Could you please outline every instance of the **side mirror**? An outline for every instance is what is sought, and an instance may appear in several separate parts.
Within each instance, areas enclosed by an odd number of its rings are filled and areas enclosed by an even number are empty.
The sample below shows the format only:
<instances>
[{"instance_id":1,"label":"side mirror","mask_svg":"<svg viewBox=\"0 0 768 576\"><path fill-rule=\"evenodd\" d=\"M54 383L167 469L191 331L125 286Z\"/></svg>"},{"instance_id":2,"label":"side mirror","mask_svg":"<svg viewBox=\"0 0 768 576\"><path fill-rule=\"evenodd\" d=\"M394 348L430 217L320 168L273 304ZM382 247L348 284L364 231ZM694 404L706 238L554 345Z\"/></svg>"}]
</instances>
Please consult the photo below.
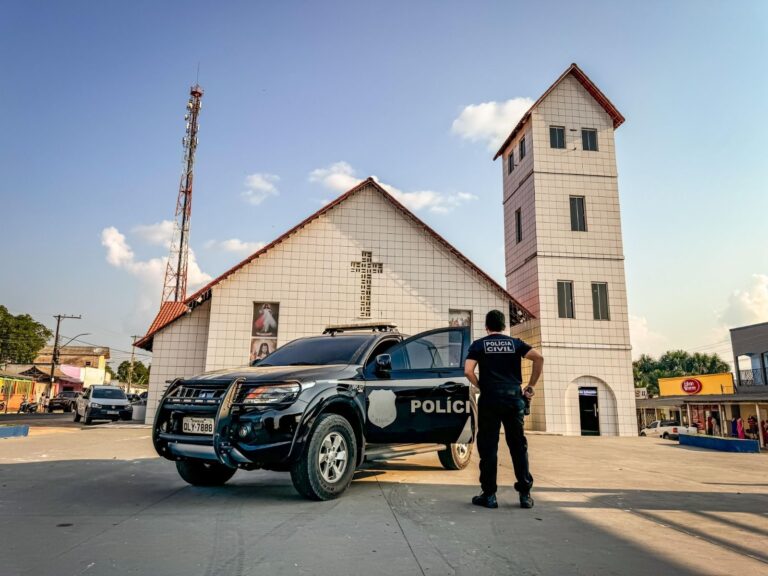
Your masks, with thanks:
<instances>
[{"instance_id":1,"label":"side mirror","mask_svg":"<svg viewBox=\"0 0 768 576\"><path fill-rule=\"evenodd\" d=\"M376 356L375 362L376 364L376 373L387 373L392 370L392 364L391 355L387 354L381 354Z\"/></svg>"}]
</instances>

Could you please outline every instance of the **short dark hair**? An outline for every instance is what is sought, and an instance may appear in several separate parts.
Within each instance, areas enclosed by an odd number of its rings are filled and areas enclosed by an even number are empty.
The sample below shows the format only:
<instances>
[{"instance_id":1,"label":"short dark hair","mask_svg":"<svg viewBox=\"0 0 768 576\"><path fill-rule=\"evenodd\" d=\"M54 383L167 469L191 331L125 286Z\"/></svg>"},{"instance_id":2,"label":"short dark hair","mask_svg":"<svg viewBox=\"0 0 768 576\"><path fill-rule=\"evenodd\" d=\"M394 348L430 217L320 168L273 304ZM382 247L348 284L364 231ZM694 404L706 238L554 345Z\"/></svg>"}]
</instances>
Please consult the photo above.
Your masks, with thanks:
<instances>
[{"instance_id":1,"label":"short dark hair","mask_svg":"<svg viewBox=\"0 0 768 576\"><path fill-rule=\"evenodd\" d=\"M488 330L495 332L499 332L504 330L506 326L505 317L501 311L497 310L491 310L486 314L485 325Z\"/></svg>"}]
</instances>

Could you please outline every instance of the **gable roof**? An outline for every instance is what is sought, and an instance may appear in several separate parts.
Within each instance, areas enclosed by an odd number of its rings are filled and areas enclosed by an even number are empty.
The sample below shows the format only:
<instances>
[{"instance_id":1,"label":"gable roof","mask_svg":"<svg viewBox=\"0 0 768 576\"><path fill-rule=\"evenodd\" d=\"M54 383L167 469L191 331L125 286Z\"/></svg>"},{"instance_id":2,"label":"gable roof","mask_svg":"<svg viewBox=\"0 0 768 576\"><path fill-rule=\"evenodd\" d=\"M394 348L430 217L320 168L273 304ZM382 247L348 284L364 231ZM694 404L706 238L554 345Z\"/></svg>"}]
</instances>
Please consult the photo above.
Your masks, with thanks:
<instances>
[{"instance_id":1,"label":"gable roof","mask_svg":"<svg viewBox=\"0 0 768 576\"><path fill-rule=\"evenodd\" d=\"M151 351L153 336L185 313L189 307L209 297L211 289L303 228L354 195L369 187L378 192L399 211L476 273L493 288L498 291L521 311L524 319L530 319L535 317L509 293L486 273L471 261L391 195L371 177L369 177L316 212L268 244L225 272L197 291L183 302L164 302L146 335L136 342L134 346Z\"/></svg>"},{"instance_id":2,"label":"gable roof","mask_svg":"<svg viewBox=\"0 0 768 576\"><path fill-rule=\"evenodd\" d=\"M600 105L612 119L614 129L618 128L625 120L623 116L618 110L602 92L577 65L576 63L572 63L569 67L539 98L528 110L523 116L496 153L493 159L494 160L501 156L506 148L523 127L530 117L532 112L567 76L572 75Z\"/></svg>"}]
</instances>

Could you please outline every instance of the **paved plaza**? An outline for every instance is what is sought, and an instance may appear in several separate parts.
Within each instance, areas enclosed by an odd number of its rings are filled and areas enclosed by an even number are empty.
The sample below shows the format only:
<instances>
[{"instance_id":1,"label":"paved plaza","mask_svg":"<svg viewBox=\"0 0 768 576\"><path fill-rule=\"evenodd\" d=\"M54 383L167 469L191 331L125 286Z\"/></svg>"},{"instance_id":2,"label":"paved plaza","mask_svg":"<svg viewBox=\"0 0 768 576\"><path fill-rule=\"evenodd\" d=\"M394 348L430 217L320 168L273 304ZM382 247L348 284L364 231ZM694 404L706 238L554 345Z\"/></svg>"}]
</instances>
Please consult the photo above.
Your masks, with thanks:
<instances>
[{"instance_id":1,"label":"paved plaza","mask_svg":"<svg viewBox=\"0 0 768 576\"><path fill-rule=\"evenodd\" d=\"M0 441L0 572L4 575L241 575L347 575L622 574L760 574L768 572L768 454L725 454L681 447L673 442L643 438L590 438L530 435L536 506L530 511L517 508L509 456L502 458L500 509L493 511L470 506L469 498L477 492L477 461L461 472L443 471L433 453L364 468L340 500L312 503L297 496L287 474L239 471L225 488L197 488L186 485L177 475L173 464L155 456L147 428L106 425L84 428L58 416L43 426L33 424L29 437Z\"/></svg>"}]
</instances>

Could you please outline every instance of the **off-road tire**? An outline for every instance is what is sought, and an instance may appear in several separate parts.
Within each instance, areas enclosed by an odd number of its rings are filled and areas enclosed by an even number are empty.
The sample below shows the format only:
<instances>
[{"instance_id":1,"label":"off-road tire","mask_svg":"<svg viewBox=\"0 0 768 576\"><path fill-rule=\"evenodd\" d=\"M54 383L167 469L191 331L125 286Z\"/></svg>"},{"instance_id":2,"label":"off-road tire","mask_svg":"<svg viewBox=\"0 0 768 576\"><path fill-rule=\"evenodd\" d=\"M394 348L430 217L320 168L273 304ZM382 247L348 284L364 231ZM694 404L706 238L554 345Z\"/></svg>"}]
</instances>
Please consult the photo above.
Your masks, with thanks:
<instances>
[{"instance_id":1,"label":"off-road tire","mask_svg":"<svg viewBox=\"0 0 768 576\"><path fill-rule=\"evenodd\" d=\"M646 437L646 433L644 432L640 432L639 436L642 437Z\"/></svg>"},{"instance_id":2,"label":"off-road tire","mask_svg":"<svg viewBox=\"0 0 768 576\"><path fill-rule=\"evenodd\" d=\"M291 468L291 476L294 487L304 497L314 500L330 500L338 497L346 490L352 479L356 468L358 447L354 431L348 420L338 414L322 414L317 420L313 430L300 455ZM319 461L323 442L332 432L340 435L346 444L347 453L346 466L336 482L330 482L323 477Z\"/></svg>"},{"instance_id":3,"label":"off-road tire","mask_svg":"<svg viewBox=\"0 0 768 576\"><path fill-rule=\"evenodd\" d=\"M80 422L81 418L81 417L76 408L74 411L73 421L76 423Z\"/></svg>"},{"instance_id":4,"label":"off-road tire","mask_svg":"<svg viewBox=\"0 0 768 576\"><path fill-rule=\"evenodd\" d=\"M465 468L469 465L471 459L472 451L474 444L471 443L467 444L452 444L447 446L446 449L438 452L438 456L441 464L446 470L461 470Z\"/></svg>"},{"instance_id":5,"label":"off-road tire","mask_svg":"<svg viewBox=\"0 0 768 576\"><path fill-rule=\"evenodd\" d=\"M663 432L662 438L666 440L669 439L669 434L665 432L664 434Z\"/></svg>"},{"instance_id":6,"label":"off-road tire","mask_svg":"<svg viewBox=\"0 0 768 576\"><path fill-rule=\"evenodd\" d=\"M237 469L226 466L217 462L213 462L196 460L188 460L184 461L177 461L176 465L179 475L188 483L195 486L220 486L224 484L236 473Z\"/></svg>"}]
</instances>

